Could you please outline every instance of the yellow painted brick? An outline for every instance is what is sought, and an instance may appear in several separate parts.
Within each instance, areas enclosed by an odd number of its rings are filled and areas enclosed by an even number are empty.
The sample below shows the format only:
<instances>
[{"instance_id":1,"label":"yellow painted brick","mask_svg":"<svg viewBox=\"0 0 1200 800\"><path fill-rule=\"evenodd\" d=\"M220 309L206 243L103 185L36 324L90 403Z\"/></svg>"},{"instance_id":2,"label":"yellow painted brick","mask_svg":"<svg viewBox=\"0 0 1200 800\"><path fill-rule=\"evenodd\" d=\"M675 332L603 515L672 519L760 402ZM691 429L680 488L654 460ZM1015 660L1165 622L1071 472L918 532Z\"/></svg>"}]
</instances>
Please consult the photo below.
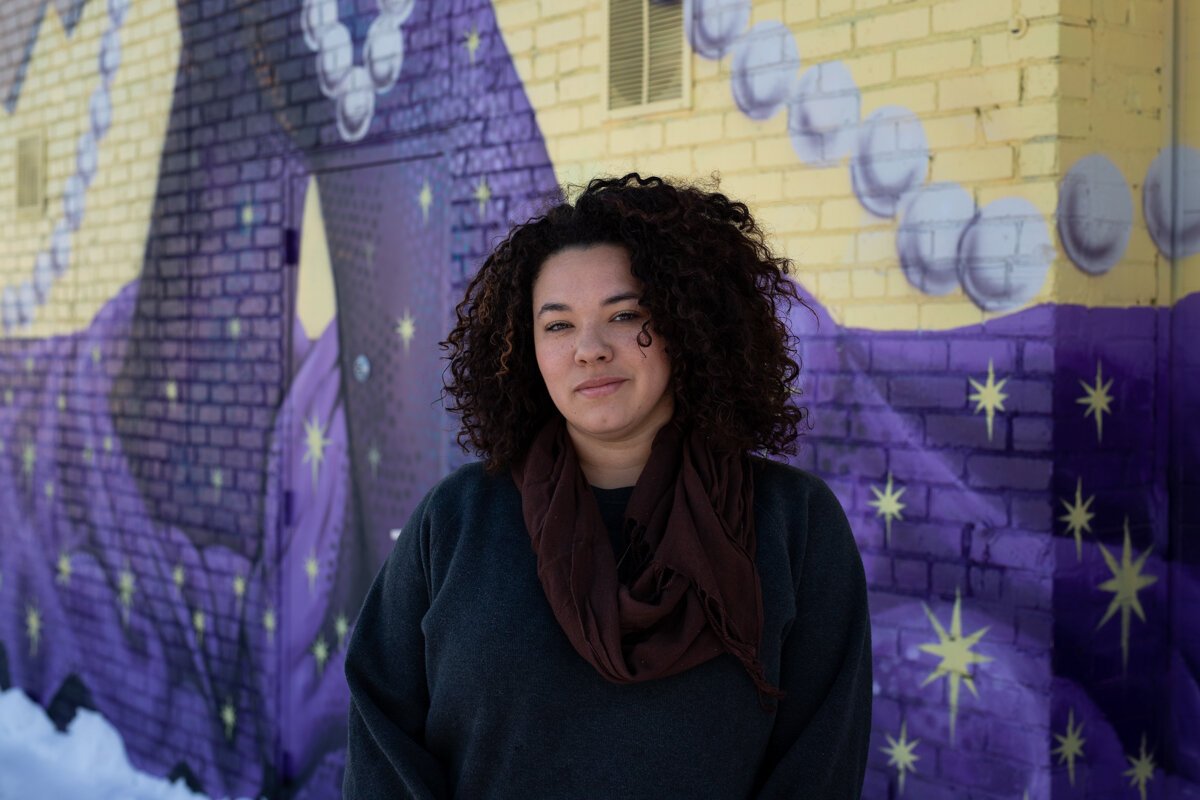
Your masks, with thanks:
<instances>
[{"instance_id":1,"label":"yellow painted brick","mask_svg":"<svg viewBox=\"0 0 1200 800\"><path fill-rule=\"evenodd\" d=\"M576 106L549 106L538 111L538 125L541 129L542 136L547 137L561 136L565 133L576 133L580 128L580 109Z\"/></svg>"},{"instance_id":2,"label":"yellow painted brick","mask_svg":"<svg viewBox=\"0 0 1200 800\"><path fill-rule=\"evenodd\" d=\"M894 13L875 15L859 19L855 23L855 39L857 47L867 47L890 44L900 41L910 40L928 36L930 31L930 12L928 7L918 7Z\"/></svg>"},{"instance_id":3,"label":"yellow painted brick","mask_svg":"<svg viewBox=\"0 0 1200 800\"><path fill-rule=\"evenodd\" d=\"M919 322L918 305L907 301L895 301L882 303L863 303L845 304L842 318L843 324L850 327L902 329L910 330L916 328Z\"/></svg>"},{"instance_id":4,"label":"yellow painted brick","mask_svg":"<svg viewBox=\"0 0 1200 800\"><path fill-rule=\"evenodd\" d=\"M655 175L676 177L687 180L693 177L695 173L694 162L691 150L687 148L677 148L679 149L657 150L641 154L638 159L639 167L643 168L648 172Z\"/></svg>"},{"instance_id":5,"label":"yellow painted brick","mask_svg":"<svg viewBox=\"0 0 1200 800\"><path fill-rule=\"evenodd\" d=\"M540 50L549 48L581 38L584 32L583 17L579 15L573 15L539 24L534 30L534 40L536 47Z\"/></svg>"},{"instance_id":6,"label":"yellow painted brick","mask_svg":"<svg viewBox=\"0 0 1200 800\"><path fill-rule=\"evenodd\" d=\"M853 0L819 0L819 16L823 18L845 13L853 10Z\"/></svg>"},{"instance_id":7,"label":"yellow painted brick","mask_svg":"<svg viewBox=\"0 0 1200 800\"><path fill-rule=\"evenodd\" d=\"M738 109L734 108L722 115L721 129L723 137L727 142L742 139L757 139L764 136L774 137L780 135L785 135L787 111L785 107L776 113L771 120L764 122L753 120Z\"/></svg>"},{"instance_id":8,"label":"yellow painted brick","mask_svg":"<svg viewBox=\"0 0 1200 800\"><path fill-rule=\"evenodd\" d=\"M540 0L509 0L495 3L495 10L502 30L507 30L518 27L526 26L536 22L542 15Z\"/></svg>"},{"instance_id":9,"label":"yellow painted brick","mask_svg":"<svg viewBox=\"0 0 1200 800\"><path fill-rule=\"evenodd\" d=\"M504 32L504 41L510 54L516 55L527 54L532 55L533 50L534 36L533 29L529 28L521 29Z\"/></svg>"},{"instance_id":10,"label":"yellow painted brick","mask_svg":"<svg viewBox=\"0 0 1200 800\"><path fill-rule=\"evenodd\" d=\"M820 226L823 231L830 231L842 229L858 230L864 222L872 219L856 198L840 198L826 200L820 203Z\"/></svg>"},{"instance_id":11,"label":"yellow painted brick","mask_svg":"<svg viewBox=\"0 0 1200 800\"><path fill-rule=\"evenodd\" d=\"M895 231L887 221L880 220L875 229L861 231L856 234L856 263L861 264L898 264L898 258L895 245Z\"/></svg>"},{"instance_id":12,"label":"yellow painted brick","mask_svg":"<svg viewBox=\"0 0 1200 800\"><path fill-rule=\"evenodd\" d=\"M760 206L759 213L772 220L774 229L784 235L793 233L814 231L819 228L819 204L815 202L807 203L785 203Z\"/></svg>"},{"instance_id":13,"label":"yellow painted brick","mask_svg":"<svg viewBox=\"0 0 1200 800\"><path fill-rule=\"evenodd\" d=\"M969 68L974 57L974 41L970 39L955 40L901 49L895 54L896 77L905 77L944 73Z\"/></svg>"},{"instance_id":14,"label":"yellow painted brick","mask_svg":"<svg viewBox=\"0 0 1200 800\"><path fill-rule=\"evenodd\" d=\"M683 119L672 120L665 122L665 141L667 146L671 147L718 141L722 139L722 114L710 114L691 115Z\"/></svg>"},{"instance_id":15,"label":"yellow painted brick","mask_svg":"<svg viewBox=\"0 0 1200 800\"><path fill-rule=\"evenodd\" d=\"M935 151L933 156L931 181L968 182L1013 177L1013 156L1011 146L998 147Z\"/></svg>"},{"instance_id":16,"label":"yellow painted brick","mask_svg":"<svg viewBox=\"0 0 1200 800\"><path fill-rule=\"evenodd\" d=\"M1024 67L1022 71L1022 81L1021 96L1024 100L1055 97L1059 93L1060 85L1060 70L1063 65L1055 63L1037 64Z\"/></svg>"},{"instance_id":17,"label":"yellow painted brick","mask_svg":"<svg viewBox=\"0 0 1200 800\"><path fill-rule=\"evenodd\" d=\"M581 72L568 76L564 76L559 79L559 100L564 103L581 100L593 100L598 103L602 101L603 88L599 74L595 70Z\"/></svg>"},{"instance_id":18,"label":"yellow painted brick","mask_svg":"<svg viewBox=\"0 0 1200 800\"><path fill-rule=\"evenodd\" d=\"M1007 25L1011 12L1011 4L994 0L954 0L950 2L939 2L932 7L932 28L935 33L952 32L993 26L999 24Z\"/></svg>"},{"instance_id":19,"label":"yellow painted brick","mask_svg":"<svg viewBox=\"0 0 1200 800\"><path fill-rule=\"evenodd\" d=\"M580 68L581 64L582 50L580 47L567 47L557 51L559 69L561 74L569 74Z\"/></svg>"},{"instance_id":20,"label":"yellow painted brick","mask_svg":"<svg viewBox=\"0 0 1200 800\"><path fill-rule=\"evenodd\" d=\"M971 108L1016 102L1020 99L1021 75L1020 69L998 69L985 71L972 75L956 76L943 79L938 82L938 107L944 110Z\"/></svg>"},{"instance_id":21,"label":"yellow painted brick","mask_svg":"<svg viewBox=\"0 0 1200 800\"><path fill-rule=\"evenodd\" d=\"M817 5L817 0L789 0L784 5L784 11L783 20L786 25L791 26L812 21L818 16Z\"/></svg>"},{"instance_id":22,"label":"yellow painted brick","mask_svg":"<svg viewBox=\"0 0 1200 800\"><path fill-rule=\"evenodd\" d=\"M886 296L886 270L877 268L871 269L857 268L851 271L851 296L856 299L872 299Z\"/></svg>"},{"instance_id":23,"label":"yellow painted brick","mask_svg":"<svg viewBox=\"0 0 1200 800\"><path fill-rule=\"evenodd\" d=\"M809 60L822 58L851 51L854 45L852 36L853 26L849 23L838 23L795 31L795 36L802 58Z\"/></svg>"},{"instance_id":24,"label":"yellow painted brick","mask_svg":"<svg viewBox=\"0 0 1200 800\"><path fill-rule=\"evenodd\" d=\"M720 177L720 191L749 205L753 213L761 203L779 201L782 196L782 176L776 171L765 172L755 170L751 171L731 172L728 164ZM697 157L697 164L701 163Z\"/></svg>"},{"instance_id":25,"label":"yellow painted brick","mask_svg":"<svg viewBox=\"0 0 1200 800\"><path fill-rule=\"evenodd\" d=\"M1002 186L993 186L979 187L976 192L978 204L981 208L998 199L1005 197L1019 197L1027 200L1040 212L1045 216L1049 225L1057 206L1058 198L1058 184L1056 178L1023 182Z\"/></svg>"},{"instance_id":26,"label":"yellow painted brick","mask_svg":"<svg viewBox=\"0 0 1200 800\"><path fill-rule=\"evenodd\" d=\"M698 111L719 109L723 111L728 109L733 101L729 81L714 81L695 85L693 89L693 108Z\"/></svg>"},{"instance_id":27,"label":"yellow painted brick","mask_svg":"<svg viewBox=\"0 0 1200 800\"><path fill-rule=\"evenodd\" d=\"M553 107L557 102L557 85L552 81L533 83L527 83L525 87L526 95L532 107L535 111L540 109Z\"/></svg>"},{"instance_id":28,"label":"yellow painted brick","mask_svg":"<svg viewBox=\"0 0 1200 800\"><path fill-rule=\"evenodd\" d=\"M1054 175L1059 173L1058 167L1059 145L1055 142L1032 142L1019 145L1018 152L1018 162L1019 174L1023 177Z\"/></svg>"},{"instance_id":29,"label":"yellow painted brick","mask_svg":"<svg viewBox=\"0 0 1200 800\"><path fill-rule=\"evenodd\" d=\"M661 123L631 125L619 128L615 128L609 131L609 152L613 154L626 154L636 152L652 151L662 146L663 134L663 127Z\"/></svg>"},{"instance_id":30,"label":"yellow painted brick","mask_svg":"<svg viewBox=\"0 0 1200 800\"><path fill-rule=\"evenodd\" d=\"M817 294L826 302L831 298L846 299L851 298L850 279L850 270L836 269L834 270L821 271L815 274Z\"/></svg>"},{"instance_id":31,"label":"yellow painted brick","mask_svg":"<svg viewBox=\"0 0 1200 800\"><path fill-rule=\"evenodd\" d=\"M697 146L694 150L694 157L698 172L707 173L714 170L727 171L752 166L753 152L753 144L749 141L744 141L717 145Z\"/></svg>"},{"instance_id":32,"label":"yellow painted brick","mask_svg":"<svg viewBox=\"0 0 1200 800\"><path fill-rule=\"evenodd\" d=\"M975 113L960 114L922 119L928 143L933 150L949 147L958 147L975 143L978 138L978 119Z\"/></svg>"},{"instance_id":33,"label":"yellow painted brick","mask_svg":"<svg viewBox=\"0 0 1200 800\"><path fill-rule=\"evenodd\" d=\"M587 36L599 39L602 35L602 31L605 30L607 9L593 2L588 3L589 8L584 17L584 25Z\"/></svg>"},{"instance_id":34,"label":"yellow painted brick","mask_svg":"<svg viewBox=\"0 0 1200 800\"><path fill-rule=\"evenodd\" d=\"M846 265L853 264L853 237L846 235L826 235L813 233L786 237L785 241L790 257L796 259L798 263L809 265Z\"/></svg>"},{"instance_id":35,"label":"yellow painted brick","mask_svg":"<svg viewBox=\"0 0 1200 800\"><path fill-rule=\"evenodd\" d=\"M763 169L773 169L797 165L798 157L788 135L766 136L754 140L754 163L756 167Z\"/></svg>"},{"instance_id":36,"label":"yellow painted brick","mask_svg":"<svg viewBox=\"0 0 1200 800\"><path fill-rule=\"evenodd\" d=\"M589 0L540 0L539 4L541 17L545 17L581 11L587 8L590 4Z\"/></svg>"},{"instance_id":37,"label":"yellow painted brick","mask_svg":"<svg viewBox=\"0 0 1200 800\"><path fill-rule=\"evenodd\" d=\"M886 6L891 0L856 0L856 9L861 11L864 10L869 10Z\"/></svg>"},{"instance_id":38,"label":"yellow painted brick","mask_svg":"<svg viewBox=\"0 0 1200 800\"><path fill-rule=\"evenodd\" d=\"M1110 27L1098 28L1093 31L1072 26L1064 28L1064 35L1067 31L1092 33L1089 44L1094 44L1095 52L1099 54L1097 61L1102 64L1124 67L1132 67L1152 71L1163 65L1167 44L1161 36L1137 34L1129 31ZM1092 55L1090 47L1086 52L1076 56L1071 56L1064 53L1064 57L1086 58ZM1076 38L1086 39L1076 33Z\"/></svg>"},{"instance_id":39,"label":"yellow painted brick","mask_svg":"<svg viewBox=\"0 0 1200 800\"><path fill-rule=\"evenodd\" d=\"M862 91L862 112L865 117L881 106L890 105L898 105L920 114L935 110L937 106L936 85L931 81L900 86L870 89Z\"/></svg>"},{"instance_id":40,"label":"yellow painted brick","mask_svg":"<svg viewBox=\"0 0 1200 800\"><path fill-rule=\"evenodd\" d=\"M601 43L598 39L592 39L585 42L581 51L581 60L583 65L589 65L600 66L604 63L605 51Z\"/></svg>"},{"instance_id":41,"label":"yellow painted brick","mask_svg":"<svg viewBox=\"0 0 1200 800\"><path fill-rule=\"evenodd\" d=\"M894 52L886 51L875 54L842 59L844 65L849 69L858 87L868 87L892 81L894 74L893 68Z\"/></svg>"},{"instance_id":42,"label":"yellow painted brick","mask_svg":"<svg viewBox=\"0 0 1200 800\"><path fill-rule=\"evenodd\" d=\"M1028 105L984 110L981 115L981 122L986 140L990 142L1013 140L1024 140L1032 138L1057 134L1059 129L1059 106L1055 103L1043 103L1035 105Z\"/></svg>"},{"instance_id":43,"label":"yellow painted brick","mask_svg":"<svg viewBox=\"0 0 1200 800\"><path fill-rule=\"evenodd\" d=\"M552 52L535 54L532 58L533 75L536 80L545 80L553 78L558 70L557 58L556 54Z\"/></svg>"},{"instance_id":44,"label":"yellow painted brick","mask_svg":"<svg viewBox=\"0 0 1200 800\"><path fill-rule=\"evenodd\" d=\"M1170 29L1166 16L1168 4L1160 2L1138 2L1129 4L1128 25L1131 31L1151 33L1161 33ZM1194 33L1184 35L1189 39Z\"/></svg>"},{"instance_id":45,"label":"yellow painted brick","mask_svg":"<svg viewBox=\"0 0 1200 800\"><path fill-rule=\"evenodd\" d=\"M987 68L1033 60L1044 60L1054 58L1075 58L1088 57L1083 55L1068 55L1068 50L1078 50L1080 40L1076 37L1068 37L1067 30L1081 30L1070 26L1060 26L1053 22L1043 22L1030 25L1027 33L1018 39L1008 32L981 35L981 63ZM1068 38L1072 44L1068 48ZM1062 38L1060 47L1060 30Z\"/></svg>"},{"instance_id":46,"label":"yellow painted brick","mask_svg":"<svg viewBox=\"0 0 1200 800\"><path fill-rule=\"evenodd\" d=\"M956 294L952 302L932 302L926 298L919 306L919 327L923 330L943 330L981 324L985 319L983 311L960 294Z\"/></svg>"},{"instance_id":47,"label":"yellow painted brick","mask_svg":"<svg viewBox=\"0 0 1200 800\"><path fill-rule=\"evenodd\" d=\"M830 168L832 169L802 169L790 170L783 173L784 189L784 196L790 199L823 199L835 197L851 197L853 192L850 180L850 171L846 169Z\"/></svg>"},{"instance_id":48,"label":"yellow painted brick","mask_svg":"<svg viewBox=\"0 0 1200 800\"><path fill-rule=\"evenodd\" d=\"M607 135L603 130L586 129L582 132L555 137L555 147L558 154L565 154L594 153L601 152L607 143ZM558 157L551 159L557 161Z\"/></svg>"}]
</instances>

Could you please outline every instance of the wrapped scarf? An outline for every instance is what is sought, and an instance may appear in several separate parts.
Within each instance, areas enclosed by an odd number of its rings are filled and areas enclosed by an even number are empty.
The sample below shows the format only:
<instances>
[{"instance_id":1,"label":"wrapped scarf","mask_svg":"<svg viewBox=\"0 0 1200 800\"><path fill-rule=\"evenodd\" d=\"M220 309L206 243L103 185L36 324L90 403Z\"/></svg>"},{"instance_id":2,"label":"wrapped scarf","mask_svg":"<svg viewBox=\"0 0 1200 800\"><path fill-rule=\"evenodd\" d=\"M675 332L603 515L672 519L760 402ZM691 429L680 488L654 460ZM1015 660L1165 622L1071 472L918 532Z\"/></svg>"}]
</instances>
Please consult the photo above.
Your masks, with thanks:
<instances>
[{"instance_id":1,"label":"wrapped scarf","mask_svg":"<svg viewBox=\"0 0 1200 800\"><path fill-rule=\"evenodd\" d=\"M630 547L619 569L596 500L583 474L563 419L557 415L538 433L523 460L513 466L513 476L522 496L523 514L537 558L537 573L554 614L576 651L605 678L616 683L640 682L677 674L727 651L741 662L762 696L781 698L784 694L768 682L757 654L763 626L762 594L755 562L752 469L745 455L720 456L712 452L701 437L670 422L659 431L626 509L625 531Z\"/></svg>"}]
</instances>

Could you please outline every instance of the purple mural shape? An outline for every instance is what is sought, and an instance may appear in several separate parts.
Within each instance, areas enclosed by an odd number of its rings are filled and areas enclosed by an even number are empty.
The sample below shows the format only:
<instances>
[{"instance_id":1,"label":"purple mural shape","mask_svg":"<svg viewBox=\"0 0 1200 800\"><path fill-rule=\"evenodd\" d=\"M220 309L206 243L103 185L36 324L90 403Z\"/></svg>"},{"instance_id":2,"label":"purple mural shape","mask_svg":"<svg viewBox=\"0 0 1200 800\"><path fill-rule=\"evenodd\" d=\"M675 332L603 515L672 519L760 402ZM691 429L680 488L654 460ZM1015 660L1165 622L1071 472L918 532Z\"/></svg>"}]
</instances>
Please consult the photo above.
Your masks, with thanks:
<instances>
[{"instance_id":1,"label":"purple mural shape","mask_svg":"<svg viewBox=\"0 0 1200 800\"><path fill-rule=\"evenodd\" d=\"M1010 197L996 200L984 207L968 226L962 236L959 255L960 278L965 291L978 306L989 311L1001 311L1016 308L1032 300L1042 288L1056 253L1043 215L1029 202L1021 198Z\"/></svg>"},{"instance_id":2,"label":"purple mural shape","mask_svg":"<svg viewBox=\"0 0 1200 800\"><path fill-rule=\"evenodd\" d=\"M805 71L795 85L787 102L788 114L788 130L794 150L802 161L817 166L830 166L851 152L860 116L861 95L846 65L839 61L819 64Z\"/></svg>"},{"instance_id":3,"label":"purple mural shape","mask_svg":"<svg viewBox=\"0 0 1200 800\"><path fill-rule=\"evenodd\" d=\"M1200 151L1193 147L1180 145L1163 149L1150 164L1143 185L1143 212L1150 235L1158 249L1170 259L1185 258L1200 251Z\"/></svg>"},{"instance_id":4,"label":"purple mural shape","mask_svg":"<svg viewBox=\"0 0 1200 800\"><path fill-rule=\"evenodd\" d=\"M750 18L750 0L684 0L683 18L688 42L695 51L704 58L715 60L723 58L737 39L745 30Z\"/></svg>"},{"instance_id":5,"label":"purple mural shape","mask_svg":"<svg viewBox=\"0 0 1200 800\"><path fill-rule=\"evenodd\" d=\"M929 153L923 125L910 110L896 106L884 106L871 114L862 124L857 135L856 148L851 161L851 175L853 188L860 203L873 214L880 217L892 217L895 213L901 197L907 192L924 183L928 169Z\"/></svg>"},{"instance_id":6,"label":"purple mural shape","mask_svg":"<svg viewBox=\"0 0 1200 800\"><path fill-rule=\"evenodd\" d=\"M1133 205L1131 192L1121 172L1111 160L1100 154L1092 154L1081 159L1069 169L1060 186L1057 219L1059 238L1068 257L1083 271L1095 275L1105 274L1125 255L1133 226Z\"/></svg>"},{"instance_id":7,"label":"purple mural shape","mask_svg":"<svg viewBox=\"0 0 1200 800\"><path fill-rule=\"evenodd\" d=\"M906 195L902 202L899 225L896 236L896 247L902 269L910 284L926 294L944 295L959 287L959 245L964 231L975 217L976 209L973 198L961 185L938 183L924 186Z\"/></svg>"},{"instance_id":8,"label":"purple mural shape","mask_svg":"<svg viewBox=\"0 0 1200 800\"><path fill-rule=\"evenodd\" d=\"M800 54L794 36L788 28L778 21L759 22L734 42L730 76L733 98L739 109L752 119L761 121L770 118L785 102L795 81L800 64Z\"/></svg>"}]
</instances>

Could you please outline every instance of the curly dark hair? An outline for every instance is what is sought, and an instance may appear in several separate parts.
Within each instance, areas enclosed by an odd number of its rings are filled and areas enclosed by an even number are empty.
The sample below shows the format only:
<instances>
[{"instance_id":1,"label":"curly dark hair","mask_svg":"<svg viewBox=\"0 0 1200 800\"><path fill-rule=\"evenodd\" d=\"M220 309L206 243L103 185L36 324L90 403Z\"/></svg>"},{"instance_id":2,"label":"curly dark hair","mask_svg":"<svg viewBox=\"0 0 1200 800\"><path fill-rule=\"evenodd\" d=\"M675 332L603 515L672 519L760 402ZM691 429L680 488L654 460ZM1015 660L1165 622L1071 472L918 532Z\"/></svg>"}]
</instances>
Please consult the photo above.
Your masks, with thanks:
<instances>
[{"instance_id":1,"label":"curly dark hair","mask_svg":"<svg viewBox=\"0 0 1200 800\"><path fill-rule=\"evenodd\" d=\"M622 177L592 179L573 204L565 201L513 229L485 260L456 309L457 323L441 346L448 351L447 408L461 415L458 443L482 456L489 471L500 472L522 456L549 415L557 413L540 374L534 351L532 286L541 267L549 257L564 249L605 244L622 245L630 255L632 273L645 287L640 301L650 313L638 341L646 347L652 334L664 336L671 363L675 419L704 431L714 449L781 455L793 453L807 410L795 404L793 384L800 371L794 339L784 321L792 303L804 304L789 276L792 261L774 255L746 205L715 192L632 173Z\"/></svg>"}]
</instances>

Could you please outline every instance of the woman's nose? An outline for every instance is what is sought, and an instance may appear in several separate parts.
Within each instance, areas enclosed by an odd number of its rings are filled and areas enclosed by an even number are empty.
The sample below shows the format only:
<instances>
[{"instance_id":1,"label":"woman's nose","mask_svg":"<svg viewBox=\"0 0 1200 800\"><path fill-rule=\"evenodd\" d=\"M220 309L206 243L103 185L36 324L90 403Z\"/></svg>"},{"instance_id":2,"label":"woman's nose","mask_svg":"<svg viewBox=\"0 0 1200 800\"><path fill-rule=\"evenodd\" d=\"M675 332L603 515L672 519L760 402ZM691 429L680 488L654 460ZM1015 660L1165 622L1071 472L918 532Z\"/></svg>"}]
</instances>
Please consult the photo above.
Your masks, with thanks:
<instances>
[{"instance_id":1,"label":"woman's nose","mask_svg":"<svg viewBox=\"0 0 1200 800\"><path fill-rule=\"evenodd\" d=\"M576 343L576 360L581 364L609 361L612 359L612 349L601 326L595 325L585 325L580 327L580 333Z\"/></svg>"}]
</instances>

